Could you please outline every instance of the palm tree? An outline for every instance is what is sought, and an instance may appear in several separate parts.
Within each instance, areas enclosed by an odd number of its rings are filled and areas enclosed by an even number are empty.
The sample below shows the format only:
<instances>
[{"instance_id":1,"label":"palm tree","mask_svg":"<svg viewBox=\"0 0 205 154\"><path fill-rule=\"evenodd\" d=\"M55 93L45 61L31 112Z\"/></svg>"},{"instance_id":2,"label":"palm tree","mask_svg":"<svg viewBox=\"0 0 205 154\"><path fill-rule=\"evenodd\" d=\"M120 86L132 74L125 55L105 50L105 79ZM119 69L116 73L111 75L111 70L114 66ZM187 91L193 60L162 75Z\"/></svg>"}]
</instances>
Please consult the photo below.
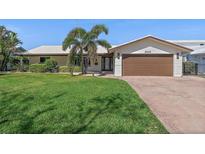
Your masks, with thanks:
<instances>
[{"instance_id":1,"label":"palm tree","mask_svg":"<svg viewBox=\"0 0 205 154\"><path fill-rule=\"evenodd\" d=\"M81 28L75 28L69 32L67 36L63 42L63 50L67 50L67 48L70 48L70 55L69 53L70 59L69 63L72 65L73 65L73 58L77 55L75 54L80 54L81 58L80 60L81 62L82 73L86 73L87 71L87 64L88 58L94 57L92 58L95 59L97 54L97 47L100 46L101 46L107 49L111 47L111 46L107 41L103 39L99 39L99 35L103 33L108 34L108 30L106 26L102 25L95 25L91 30L87 32L85 29ZM85 65L84 67L83 57L85 58ZM84 55L82 54L86 54L86 56L82 56Z\"/></svg>"},{"instance_id":2,"label":"palm tree","mask_svg":"<svg viewBox=\"0 0 205 154\"><path fill-rule=\"evenodd\" d=\"M16 52L20 44L22 44L22 42L18 39L17 34L17 33L7 30L4 26L0 26L0 54L3 55L3 59L1 63L1 71L5 71L7 69L7 65L9 61L9 59L12 53Z\"/></svg>"},{"instance_id":3,"label":"palm tree","mask_svg":"<svg viewBox=\"0 0 205 154\"><path fill-rule=\"evenodd\" d=\"M85 34L86 36L86 30L85 30L82 28L76 28L72 30L71 30L68 34L64 41L63 42L63 49L64 51L68 49L66 48L70 48L69 60L69 64L72 66L74 63L74 57L78 54L82 55L81 56L81 63L82 73L83 71L83 61L82 63L83 55L83 50L85 45L84 38ZM72 75L72 70L71 73Z\"/></svg>"}]
</instances>

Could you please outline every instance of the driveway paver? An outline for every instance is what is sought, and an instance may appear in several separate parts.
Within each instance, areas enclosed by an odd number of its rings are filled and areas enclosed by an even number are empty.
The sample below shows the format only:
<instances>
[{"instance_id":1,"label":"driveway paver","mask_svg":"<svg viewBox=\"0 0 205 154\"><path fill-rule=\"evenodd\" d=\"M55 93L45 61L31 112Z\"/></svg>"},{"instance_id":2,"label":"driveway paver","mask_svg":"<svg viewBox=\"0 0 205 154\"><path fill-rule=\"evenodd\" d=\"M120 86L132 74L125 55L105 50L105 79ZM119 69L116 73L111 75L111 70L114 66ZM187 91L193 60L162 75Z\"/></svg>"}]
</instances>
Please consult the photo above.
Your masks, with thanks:
<instances>
[{"instance_id":1,"label":"driveway paver","mask_svg":"<svg viewBox=\"0 0 205 154\"><path fill-rule=\"evenodd\" d=\"M196 76L173 77L152 77L136 76L138 77L130 76L125 76L120 79L125 80L132 86L153 112L160 120L164 125L170 133L205 133L205 78L195 77Z\"/></svg>"}]
</instances>

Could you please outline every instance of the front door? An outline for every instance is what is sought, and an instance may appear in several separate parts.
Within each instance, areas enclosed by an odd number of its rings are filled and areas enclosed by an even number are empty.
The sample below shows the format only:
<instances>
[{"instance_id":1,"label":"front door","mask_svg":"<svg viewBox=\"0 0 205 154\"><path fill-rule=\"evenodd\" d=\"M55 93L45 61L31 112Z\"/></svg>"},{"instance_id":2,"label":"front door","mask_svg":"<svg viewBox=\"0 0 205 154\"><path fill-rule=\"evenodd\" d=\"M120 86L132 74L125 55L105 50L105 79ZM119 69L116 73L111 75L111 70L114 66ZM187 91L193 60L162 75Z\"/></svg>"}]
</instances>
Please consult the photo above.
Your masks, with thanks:
<instances>
[{"instance_id":1,"label":"front door","mask_svg":"<svg viewBox=\"0 0 205 154\"><path fill-rule=\"evenodd\" d=\"M112 57L102 57L102 71L112 71L113 68L113 64Z\"/></svg>"}]
</instances>

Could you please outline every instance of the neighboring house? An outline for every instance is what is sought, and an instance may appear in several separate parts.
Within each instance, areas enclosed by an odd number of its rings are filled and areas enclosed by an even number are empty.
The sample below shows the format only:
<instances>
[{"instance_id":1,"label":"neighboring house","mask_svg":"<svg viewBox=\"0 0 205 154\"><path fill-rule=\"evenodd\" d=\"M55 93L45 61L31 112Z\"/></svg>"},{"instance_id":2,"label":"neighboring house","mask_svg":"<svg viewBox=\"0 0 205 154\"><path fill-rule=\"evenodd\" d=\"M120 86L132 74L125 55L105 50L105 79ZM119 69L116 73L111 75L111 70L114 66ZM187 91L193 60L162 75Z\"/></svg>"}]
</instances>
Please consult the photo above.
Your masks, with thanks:
<instances>
[{"instance_id":1,"label":"neighboring house","mask_svg":"<svg viewBox=\"0 0 205 154\"><path fill-rule=\"evenodd\" d=\"M205 40L178 40L174 41L171 41L174 43L190 48L194 50L194 51L189 54L188 53L185 57L185 61L191 61L197 64L198 66L198 74L205 74Z\"/></svg>"},{"instance_id":2,"label":"neighboring house","mask_svg":"<svg viewBox=\"0 0 205 154\"><path fill-rule=\"evenodd\" d=\"M170 41L163 40L152 36L147 36L142 38L129 42L119 45L113 47L109 49L109 51L101 47L98 47L97 52L97 59L91 59L89 63L88 71L99 71L97 72L106 71L112 71L115 76L176 76L182 76L182 56L185 54L189 54L193 49L174 43ZM62 46L41 46L36 48L32 49L27 52L19 54L29 57L31 64L36 63L43 63L48 58L52 58L56 60L59 65L67 65L67 55L69 54L69 50L65 51L62 50Z\"/></svg>"}]
</instances>

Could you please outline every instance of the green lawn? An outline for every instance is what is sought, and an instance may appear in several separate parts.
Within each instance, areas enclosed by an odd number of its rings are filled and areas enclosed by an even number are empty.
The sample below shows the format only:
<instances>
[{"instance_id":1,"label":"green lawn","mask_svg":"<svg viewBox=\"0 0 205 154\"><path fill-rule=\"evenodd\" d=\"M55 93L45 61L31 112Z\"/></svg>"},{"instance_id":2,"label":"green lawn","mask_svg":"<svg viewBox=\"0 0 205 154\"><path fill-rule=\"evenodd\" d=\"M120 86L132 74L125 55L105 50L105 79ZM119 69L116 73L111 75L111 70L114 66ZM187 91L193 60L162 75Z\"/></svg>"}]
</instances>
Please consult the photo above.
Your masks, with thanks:
<instances>
[{"instance_id":1,"label":"green lawn","mask_svg":"<svg viewBox=\"0 0 205 154\"><path fill-rule=\"evenodd\" d=\"M131 87L124 81L113 79L108 79L93 77L84 77L80 76L76 77L71 77L67 75L43 74L16 74L0 75L0 133L168 133L159 121L151 112Z\"/></svg>"}]
</instances>

